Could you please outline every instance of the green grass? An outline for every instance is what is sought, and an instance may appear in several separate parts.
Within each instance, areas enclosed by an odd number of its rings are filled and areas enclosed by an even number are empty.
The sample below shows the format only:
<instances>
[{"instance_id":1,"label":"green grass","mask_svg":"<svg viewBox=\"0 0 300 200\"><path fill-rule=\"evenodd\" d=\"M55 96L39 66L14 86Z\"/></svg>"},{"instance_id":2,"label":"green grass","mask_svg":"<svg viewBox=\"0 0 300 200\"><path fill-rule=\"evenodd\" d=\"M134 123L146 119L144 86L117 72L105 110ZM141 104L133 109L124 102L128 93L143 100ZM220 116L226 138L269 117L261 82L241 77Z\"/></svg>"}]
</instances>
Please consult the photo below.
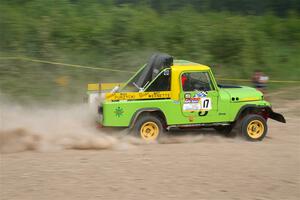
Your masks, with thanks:
<instances>
[{"instance_id":1,"label":"green grass","mask_svg":"<svg viewBox=\"0 0 300 200\"><path fill-rule=\"evenodd\" d=\"M209 65L217 76L223 78L230 78L249 79L255 69L260 69L273 80L300 80L300 18L298 12L291 12L283 18L269 13L262 15L242 15L226 12L217 12L210 10L200 12L190 7L182 7L166 12L161 13L149 6L140 4L135 6L131 4L119 6L112 4L103 4L93 1L88 3L84 1L72 2L67 0L46 2L39 0L17 2L4 1L0 8L0 57L13 56L22 56L58 62L88 66L135 71L147 61L151 54L158 51L168 53L176 58ZM81 101L85 93L87 83L94 82L120 82L128 79L131 74L124 73L100 71L81 69L15 60L6 60L0 59L0 92L15 99L35 99L39 101ZM292 86L296 84L272 84L268 85L271 91ZM61 86L55 81L62 77L67 77L68 84ZM249 82L238 82L236 84L249 85Z\"/></svg>"}]
</instances>

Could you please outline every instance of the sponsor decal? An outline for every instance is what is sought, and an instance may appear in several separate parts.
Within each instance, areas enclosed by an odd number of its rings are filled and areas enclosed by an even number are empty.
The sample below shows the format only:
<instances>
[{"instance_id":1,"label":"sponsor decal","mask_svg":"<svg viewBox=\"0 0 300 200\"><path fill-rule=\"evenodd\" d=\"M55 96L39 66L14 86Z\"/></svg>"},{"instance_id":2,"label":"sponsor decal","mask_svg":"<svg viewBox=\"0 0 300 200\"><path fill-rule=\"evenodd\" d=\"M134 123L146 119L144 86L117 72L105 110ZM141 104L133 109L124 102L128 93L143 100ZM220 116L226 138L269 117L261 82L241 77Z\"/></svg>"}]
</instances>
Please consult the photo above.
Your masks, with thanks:
<instances>
[{"instance_id":1,"label":"sponsor decal","mask_svg":"<svg viewBox=\"0 0 300 200\"><path fill-rule=\"evenodd\" d=\"M201 105L198 103L186 103L184 104L183 105L183 111L197 111L201 109Z\"/></svg>"},{"instance_id":2,"label":"sponsor decal","mask_svg":"<svg viewBox=\"0 0 300 200\"><path fill-rule=\"evenodd\" d=\"M186 112L195 111L207 111L212 109L211 99L209 98L187 98L189 99L185 99L183 106L183 111L188 111Z\"/></svg>"},{"instance_id":3,"label":"sponsor decal","mask_svg":"<svg viewBox=\"0 0 300 200\"><path fill-rule=\"evenodd\" d=\"M202 98L207 96L207 92L203 91L200 92L193 95L195 96L193 97L197 97Z\"/></svg>"},{"instance_id":4,"label":"sponsor decal","mask_svg":"<svg viewBox=\"0 0 300 200\"><path fill-rule=\"evenodd\" d=\"M171 93L168 91L162 91L160 92L134 92L116 93L106 93L105 98L107 100L115 101L116 100L125 100L142 99L156 99L169 98L171 97Z\"/></svg>"},{"instance_id":5,"label":"sponsor decal","mask_svg":"<svg viewBox=\"0 0 300 200\"><path fill-rule=\"evenodd\" d=\"M200 103L198 102L202 99L198 98L186 98L185 101L185 103Z\"/></svg>"},{"instance_id":6,"label":"sponsor decal","mask_svg":"<svg viewBox=\"0 0 300 200\"><path fill-rule=\"evenodd\" d=\"M191 98L191 94L189 93L185 93L184 98L187 99Z\"/></svg>"},{"instance_id":7,"label":"sponsor decal","mask_svg":"<svg viewBox=\"0 0 300 200\"><path fill-rule=\"evenodd\" d=\"M121 117L122 116L124 112L123 108L119 107L117 107L114 112L117 117Z\"/></svg>"}]
</instances>

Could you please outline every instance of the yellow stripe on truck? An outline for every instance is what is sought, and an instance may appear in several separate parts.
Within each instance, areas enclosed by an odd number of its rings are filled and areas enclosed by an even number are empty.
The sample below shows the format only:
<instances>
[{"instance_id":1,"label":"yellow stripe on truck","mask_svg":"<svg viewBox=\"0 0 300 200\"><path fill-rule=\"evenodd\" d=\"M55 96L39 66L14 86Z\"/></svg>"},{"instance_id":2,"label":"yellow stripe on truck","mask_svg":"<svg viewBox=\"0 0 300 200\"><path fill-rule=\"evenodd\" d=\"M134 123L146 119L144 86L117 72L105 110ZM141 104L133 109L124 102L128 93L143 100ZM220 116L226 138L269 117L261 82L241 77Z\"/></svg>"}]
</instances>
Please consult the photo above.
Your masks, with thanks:
<instances>
[{"instance_id":1,"label":"yellow stripe on truck","mask_svg":"<svg viewBox=\"0 0 300 200\"><path fill-rule=\"evenodd\" d=\"M105 95L105 99L108 100L112 101L117 100L130 100L147 99L166 99L171 97L171 92L169 91L162 91L160 92L135 92L117 93L108 93Z\"/></svg>"},{"instance_id":2,"label":"yellow stripe on truck","mask_svg":"<svg viewBox=\"0 0 300 200\"><path fill-rule=\"evenodd\" d=\"M251 97L247 98L243 98L238 101L257 101L262 99L260 98L254 97Z\"/></svg>"}]
</instances>

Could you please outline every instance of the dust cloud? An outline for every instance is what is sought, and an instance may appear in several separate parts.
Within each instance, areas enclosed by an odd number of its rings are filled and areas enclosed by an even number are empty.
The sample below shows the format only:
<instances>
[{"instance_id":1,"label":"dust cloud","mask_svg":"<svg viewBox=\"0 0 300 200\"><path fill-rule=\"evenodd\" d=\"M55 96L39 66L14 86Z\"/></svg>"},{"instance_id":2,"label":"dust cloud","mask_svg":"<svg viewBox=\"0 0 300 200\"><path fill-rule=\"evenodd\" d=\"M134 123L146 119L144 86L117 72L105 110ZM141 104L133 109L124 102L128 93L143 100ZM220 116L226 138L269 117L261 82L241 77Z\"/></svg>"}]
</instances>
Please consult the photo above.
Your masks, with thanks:
<instances>
[{"instance_id":1,"label":"dust cloud","mask_svg":"<svg viewBox=\"0 0 300 200\"><path fill-rule=\"evenodd\" d=\"M29 150L42 151L54 151L64 149L79 149L83 150L88 149L110 149L119 148L124 145L122 141L116 137L106 134L98 129L97 129L95 109L91 109L88 105L82 104L78 105L42 106L23 106L5 101L1 101L0 116L0 152L4 153L17 152Z\"/></svg>"},{"instance_id":2,"label":"dust cloud","mask_svg":"<svg viewBox=\"0 0 300 200\"><path fill-rule=\"evenodd\" d=\"M122 150L149 143L128 134L128 130L116 131L112 131L108 132L102 129L97 128L96 117L96 108L91 108L88 104L64 105L38 105L34 104L26 106L6 101L0 98L0 153L10 153L26 151L31 151L46 152L57 151L65 149L90 150L100 150L111 149ZM172 136L168 136L161 138L159 142L153 142L149 144L193 143L205 141L213 139L214 141L218 140L216 136L196 135Z\"/></svg>"}]
</instances>

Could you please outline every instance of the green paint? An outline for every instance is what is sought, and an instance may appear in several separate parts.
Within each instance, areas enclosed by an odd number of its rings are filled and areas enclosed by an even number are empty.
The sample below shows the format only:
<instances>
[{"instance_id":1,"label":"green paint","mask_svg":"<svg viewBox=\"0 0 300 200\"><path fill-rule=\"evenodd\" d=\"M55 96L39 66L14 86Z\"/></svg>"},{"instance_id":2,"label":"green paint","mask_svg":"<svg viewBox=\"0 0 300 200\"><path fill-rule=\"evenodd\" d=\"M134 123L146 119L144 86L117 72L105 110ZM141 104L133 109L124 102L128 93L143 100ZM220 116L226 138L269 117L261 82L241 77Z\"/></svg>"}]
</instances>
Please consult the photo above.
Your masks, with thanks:
<instances>
[{"instance_id":1,"label":"green paint","mask_svg":"<svg viewBox=\"0 0 300 200\"><path fill-rule=\"evenodd\" d=\"M130 101L108 102L103 102L104 111L103 115L104 115L103 125L106 126L126 127L130 125L130 122L136 112L141 109L152 108L160 109L166 117L168 125L182 124L201 123L226 122L230 122L234 121L235 117L242 106L249 104L265 106L269 106L271 104L263 100L247 102L231 102L232 95L239 95L243 96L243 88L237 88L235 92L230 92L231 89L219 89L218 92L214 93L215 97L208 95L212 100L212 109L207 112L209 113L205 116L199 117L197 112L190 113L183 112L182 107L183 102L184 101L180 100L180 104L176 103L171 99L155 100L144 100ZM251 91L248 87L247 92L252 91L252 96L261 96L261 93L251 88ZM119 106L126 110L126 113L119 109L116 109L116 106ZM189 116L194 116L195 120L192 122L189 121ZM111 115L112 111L116 113L116 115ZM122 116L117 115L117 110ZM224 112L227 115L223 115ZM240 92L236 91L239 90Z\"/></svg>"},{"instance_id":2,"label":"green paint","mask_svg":"<svg viewBox=\"0 0 300 200\"><path fill-rule=\"evenodd\" d=\"M216 83L213 75L210 70L210 76L214 85L214 90L208 91L207 96L211 101L211 108L205 116L199 116L199 111L189 112L184 112L183 105L185 102L185 94L189 92L192 96L200 91L184 92L180 91L179 95L180 97L179 101L172 99L158 99L118 101L104 101L102 105L103 107L103 120L102 122L103 126L122 127L128 127L134 117L135 113L141 109L146 109L150 110L157 109L161 110L165 116L168 125L188 124L199 123L229 122L233 122L241 107L247 104L262 106L270 106L270 103L263 100L262 97L262 93L253 88L248 87L232 88L219 88ZM257 99L253 100L243 101L242 99ZM192 121L188 120L192 118L194 119ZM115 112L115 116L111 114Z\"/></svg>"}]
</instances>

